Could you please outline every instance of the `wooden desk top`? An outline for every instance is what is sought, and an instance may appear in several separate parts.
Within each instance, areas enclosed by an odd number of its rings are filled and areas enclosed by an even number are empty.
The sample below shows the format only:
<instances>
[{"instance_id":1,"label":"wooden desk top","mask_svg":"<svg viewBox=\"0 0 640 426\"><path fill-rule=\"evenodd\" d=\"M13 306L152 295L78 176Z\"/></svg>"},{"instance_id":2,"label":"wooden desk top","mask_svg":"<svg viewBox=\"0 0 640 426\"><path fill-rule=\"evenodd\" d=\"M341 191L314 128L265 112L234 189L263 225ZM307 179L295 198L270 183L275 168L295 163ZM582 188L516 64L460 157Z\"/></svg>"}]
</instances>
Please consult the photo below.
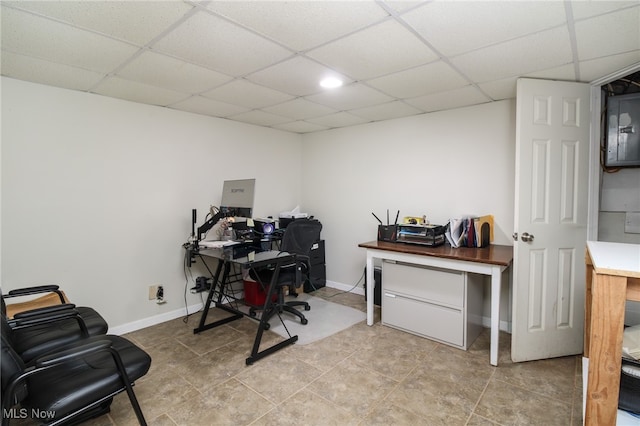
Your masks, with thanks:
<instances>
[{"instance_id":1,"label":"wooden desk top","mask_svg":"<svg viewBox=\"0 0 640 426\"><path fill-rule=\"evenodd\" d=\"M362 248L384 250L409 254L429 256L488 264L504 266L509 266L513 259L513 247L501 245L490 245L484 248L469 248L465 247L457 248L453 248L447 244L435 247L431 247L417 244L398 243L379 241L372 241L357 245Z\"/></svg>"},{"instance_id":2,"label":"wooden desk top","mask_svg":"<svg viewBox=\"0 0 640 426\"><path fill-rule=\"evenodd\" d=\"M640 278L640 245L634 244L619 243L595 241L587 241L587 249L591 258L596 273L610 275Z\"/></svg>"}]
</instances>

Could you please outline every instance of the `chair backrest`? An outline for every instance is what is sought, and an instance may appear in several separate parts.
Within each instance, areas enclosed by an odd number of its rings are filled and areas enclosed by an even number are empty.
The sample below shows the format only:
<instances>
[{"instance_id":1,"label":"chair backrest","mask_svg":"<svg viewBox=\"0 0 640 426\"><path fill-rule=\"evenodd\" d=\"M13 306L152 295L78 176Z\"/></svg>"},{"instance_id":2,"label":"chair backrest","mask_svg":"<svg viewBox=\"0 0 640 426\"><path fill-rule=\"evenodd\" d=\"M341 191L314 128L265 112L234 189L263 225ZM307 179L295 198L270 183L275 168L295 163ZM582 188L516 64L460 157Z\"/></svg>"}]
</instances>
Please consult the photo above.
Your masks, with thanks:
<instances>
[{"instance_id":1,"label":"chair backrest","mask_svg":"<svg viewBox=\"0 0 640 426\"><path fill-rule=\"evenodd\" d=\"M320 239L320 235L322 228L322 223L316 220L304 219L296 219L288 225L284 233L280 250L295 254L308 256L314 243L315 243Z\"/></svg>"},{"instance_id":2,"label":"chair backrest","mask_svg":"<svg viewBox=\"0 0 640 426\"><path fill-rule=\"evenodd\" d=\"M21 358L13 349L10 342L3 333L1 337L0 350L0 376L2 392L2 408L7 410L17 403L23 400L27 395L27 390L26 383L23 382L11 391L11 395L7 394L9 385L14 379L22 374L25 370L25 365Z\"/></svg>"}]
</instances>

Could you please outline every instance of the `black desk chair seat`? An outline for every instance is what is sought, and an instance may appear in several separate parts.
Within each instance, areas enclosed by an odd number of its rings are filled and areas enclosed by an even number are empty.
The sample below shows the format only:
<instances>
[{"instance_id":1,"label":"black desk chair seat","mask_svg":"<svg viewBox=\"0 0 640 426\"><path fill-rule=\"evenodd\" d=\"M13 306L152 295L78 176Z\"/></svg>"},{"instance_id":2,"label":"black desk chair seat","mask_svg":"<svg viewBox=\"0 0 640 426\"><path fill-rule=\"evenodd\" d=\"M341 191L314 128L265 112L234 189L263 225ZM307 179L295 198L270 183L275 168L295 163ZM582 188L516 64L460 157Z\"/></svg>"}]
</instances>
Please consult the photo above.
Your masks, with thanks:
<instances>
[{"instance_id":1,"label":"black desk chair seat","mask_svg":"<svg viewBox=\"0 0 640 426\"><path fill-rule=\"evenodd\" d=\"M289 224L286 228L282 239L281 250L296 255L296 260L294 264L281 267L278 274L276 285L277 300L275 302L267 300L262 316L268 321L273 315L287 312L299 317L302 324L309 323L304 314L295 307L303 307L306 312L311 309L307 302L299 301L284 301L284 287L292 289L299 287L308 278L310 266L309 258L312 247L320 238L322 225L318 220L304 219L297 219ZM257 271L250 269L250 277L268 286L274 275L275 269L265 268ZM259 308L251 307L249 313L254 316ZM270 328L266 322L265 329Z\"/></svg>"},{"instance_id":2,"label":"black desk chair seat","mask_svg":"<svg viewBox=\"0 0 640 426\"><path fill-rule=\"evenodd\" d=\"M46 424L75 424L109 412L113 396L126 390L140 424L146 424L145 420L132 387L133 382L146 374L150 368L151 360L150 356L125 338L108 335L91 337L64 347L58 352L51 353L34 360L33 366L28 368L14 349L9 338L2 334L1 361L2 403L3 413L7 413L18 404L29 413L42 413L52 417L45 419L34 419L40 421L46 420ZM3 416L2 426L10 424L7 416Z\"/></svg>"}]
</instances>

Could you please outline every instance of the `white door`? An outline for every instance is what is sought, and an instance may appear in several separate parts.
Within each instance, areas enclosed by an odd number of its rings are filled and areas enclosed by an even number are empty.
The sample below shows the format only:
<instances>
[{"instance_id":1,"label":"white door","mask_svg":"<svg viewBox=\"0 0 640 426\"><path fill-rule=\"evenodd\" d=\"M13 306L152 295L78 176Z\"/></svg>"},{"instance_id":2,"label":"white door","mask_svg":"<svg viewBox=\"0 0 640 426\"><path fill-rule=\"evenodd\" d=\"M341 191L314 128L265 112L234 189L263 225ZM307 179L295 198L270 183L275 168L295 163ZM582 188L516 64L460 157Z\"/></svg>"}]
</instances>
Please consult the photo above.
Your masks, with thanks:
<instances>
[{"instance_id":1,"label":"white door","mask_svg":"<svg viewBox=\"0 0 640 426\"><path fill-rule=\"evenodd\" d=\"M587 232L587 220L590 114L590 86L586 84L529 79L519 79L517 84L515 217L513 291L512 358L515 362L555 357L583 353L585 272L584 260Z\"/></svg>"}]
</instances>

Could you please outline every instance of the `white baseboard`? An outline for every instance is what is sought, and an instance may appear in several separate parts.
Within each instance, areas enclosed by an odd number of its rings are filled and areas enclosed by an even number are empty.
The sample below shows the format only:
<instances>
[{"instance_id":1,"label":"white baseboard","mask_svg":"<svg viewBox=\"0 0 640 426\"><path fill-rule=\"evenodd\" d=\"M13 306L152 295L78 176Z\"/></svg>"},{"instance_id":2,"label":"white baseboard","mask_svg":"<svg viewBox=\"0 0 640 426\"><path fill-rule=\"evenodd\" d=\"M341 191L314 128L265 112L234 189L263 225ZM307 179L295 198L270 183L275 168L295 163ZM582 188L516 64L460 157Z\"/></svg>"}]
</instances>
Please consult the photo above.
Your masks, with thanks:
<instances>
[{"instance_id":1,"label":"white baseboard","mask_svg":"<svg viewBox=\"0 0 640 426\"><path fill-rule=\"evenodd\" d=\"M135 321L118 326L109 328L108 333L115 335L121 335L172 320L198 311L204 306L201 303L193 305L187 307L187 311L183 308Z\"/></svg>"}]
</instances>

